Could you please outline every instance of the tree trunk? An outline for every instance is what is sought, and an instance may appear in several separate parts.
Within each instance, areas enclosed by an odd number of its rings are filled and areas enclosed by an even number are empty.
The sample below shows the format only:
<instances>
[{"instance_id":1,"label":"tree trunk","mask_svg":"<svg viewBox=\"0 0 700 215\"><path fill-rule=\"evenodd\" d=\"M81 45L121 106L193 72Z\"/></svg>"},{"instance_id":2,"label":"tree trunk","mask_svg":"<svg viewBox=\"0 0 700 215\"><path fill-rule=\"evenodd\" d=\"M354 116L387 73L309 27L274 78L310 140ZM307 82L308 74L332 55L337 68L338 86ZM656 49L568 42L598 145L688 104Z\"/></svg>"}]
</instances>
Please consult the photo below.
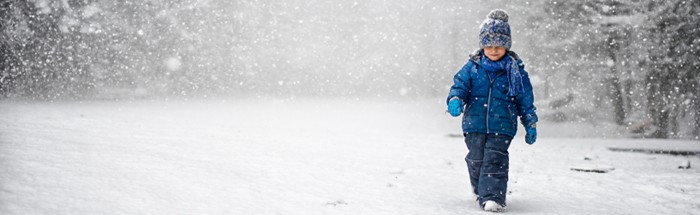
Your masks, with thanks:
<instances>
[{"instance_id":1,"label":"tree trunk","mask_svg":"<svg viewBox=\"0 0 700 215\"><path fill-rule=\"evenodd\" d=\"M620 82L617 77L613 77L610 84L610 91L611 101L615 118L615 122L619 125L625 125L626 114L624 106L624 102L623 95Z\"/></svg>"},{"instance_id":2,"label":"tree trunk","mask_svg":"<svg viewBox=\"0 0 700 215\"><path fill-rule=\"evenodd\" d=\"M658 138L668 138L669 124L669 112L667 111L663 111L659 113L658 112L658 116L655 120L654 124L658 126L660 128L653 135L653 137Z\"/></svg>"},{"instance_id":3,"label":"tree trunk","mask_svg":"<svg viewBox=\"0 0 700 215\"><path fill-rule=\"evenodd\" d=\"M616 67L618 63L617 58L616 52L619 50L619 46L617 42L615 42L615 35L609 35L608 42L610 45L607 49L609 58L613 62L610 69L611 73L611 77L609 85L609 94L611 98L611 104L613 107L613 111L615 119L616 124L620 125L624 125L626 117L622 87L620 81L618 77L619 75Z\"/></svg>"},{"instance_id":4,"label":"tree trunk","mask_svg":"<svg viewBox=\"0 0 700 215\"><path fill-rule=\"evenodd\" d=\"M694 117L694 122L693 127L696 129L694 129L692 134L695 139L700 139L700 96L699 98L700 93L700 89L696 88L697 89L695 95L694 93L694 98L692 98L693 113ZM700 78L696 78L696 82L696 86L700 86Z\"/></svg>"}]
</instances>

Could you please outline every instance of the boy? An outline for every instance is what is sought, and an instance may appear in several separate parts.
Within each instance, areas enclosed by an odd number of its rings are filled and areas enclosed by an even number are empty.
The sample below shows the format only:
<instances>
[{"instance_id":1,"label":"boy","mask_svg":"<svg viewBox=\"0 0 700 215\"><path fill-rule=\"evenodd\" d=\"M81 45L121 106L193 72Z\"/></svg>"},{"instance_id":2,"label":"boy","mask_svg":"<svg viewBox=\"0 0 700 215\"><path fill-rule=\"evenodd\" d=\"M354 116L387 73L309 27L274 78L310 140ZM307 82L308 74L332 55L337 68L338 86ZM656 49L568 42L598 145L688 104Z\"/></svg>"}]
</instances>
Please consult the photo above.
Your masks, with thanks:
<instances>
[{"instance_id":1,"label":"boy","mask_svg":"<svg viewBox=\"0 0 700 215\"><path fill-rule=\"evenodd\" d=\"M462 127L469 152L465 159L467 163L473 192L477 195L480 207L485 211L498 212L505 210L506 202L506 191L508 176L508 147L516 133L518 115L526 131L526 141L529 145L536 141L536 124L538 120L535 110L532 87L527 73L524 69L524 65L517 55L510 50L511 44L511 33L508 21L508 14L504 11L499 9L490 12L480 27L480 48L470 55L469 61L454 77L454 83L447 98L448 110L452 116L457 117L463 112Z\"/></svg>"}]
</instances>

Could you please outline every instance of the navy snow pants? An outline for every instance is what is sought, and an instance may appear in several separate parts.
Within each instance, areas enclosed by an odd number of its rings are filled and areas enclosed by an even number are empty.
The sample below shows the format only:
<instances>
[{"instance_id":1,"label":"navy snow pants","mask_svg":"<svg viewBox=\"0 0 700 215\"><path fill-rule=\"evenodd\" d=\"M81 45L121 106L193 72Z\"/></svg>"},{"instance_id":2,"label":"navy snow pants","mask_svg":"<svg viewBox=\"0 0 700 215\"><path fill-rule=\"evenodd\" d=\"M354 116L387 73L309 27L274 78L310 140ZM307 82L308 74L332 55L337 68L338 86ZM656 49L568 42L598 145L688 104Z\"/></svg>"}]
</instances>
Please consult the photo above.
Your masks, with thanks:
<instances>
[{"instance_id":1,"label":"navy snow pants","mask_svg":"<svg viewBox=\"0 0 700 215\"><path fill-rule=\"evenodd\" d=\"M488 134L471 132L465 134L465 142L469 150L465 159L467 163L470 176L471 185L474 193L478 196L480 206L486 201L492 200L501 205L505 206L508 176L509 160L508 149L513 137L506 135Z\"/></svg>"}]
</instances>

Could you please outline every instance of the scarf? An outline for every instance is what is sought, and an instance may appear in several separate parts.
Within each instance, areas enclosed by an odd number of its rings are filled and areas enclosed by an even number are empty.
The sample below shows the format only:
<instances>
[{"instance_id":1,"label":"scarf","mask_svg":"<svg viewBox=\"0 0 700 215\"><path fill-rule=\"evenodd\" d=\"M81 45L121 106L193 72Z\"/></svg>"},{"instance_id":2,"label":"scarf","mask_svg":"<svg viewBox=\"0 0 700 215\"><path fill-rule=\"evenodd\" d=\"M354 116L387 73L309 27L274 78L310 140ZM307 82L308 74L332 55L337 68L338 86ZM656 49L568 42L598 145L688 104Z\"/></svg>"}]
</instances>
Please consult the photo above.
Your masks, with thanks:
<instances>
[{"instance_id":1,"label":"scarf","mask_svg":"<svg viewBox=\"0 0 700 215\"><path fill-rule=\"evenodd\" d=\"M500 71L506 71L508 77L509 83L508 96L516 96L519 94L524 92L522 79L522 75L519 67L516 61L507 53L504 57L497 61L493 61L489 59L489 58L482 54L480 65L481 64L485 70L491 74L496 74ZM492 75L492 78L496 77Z\"/></svg>"}]
</instances>

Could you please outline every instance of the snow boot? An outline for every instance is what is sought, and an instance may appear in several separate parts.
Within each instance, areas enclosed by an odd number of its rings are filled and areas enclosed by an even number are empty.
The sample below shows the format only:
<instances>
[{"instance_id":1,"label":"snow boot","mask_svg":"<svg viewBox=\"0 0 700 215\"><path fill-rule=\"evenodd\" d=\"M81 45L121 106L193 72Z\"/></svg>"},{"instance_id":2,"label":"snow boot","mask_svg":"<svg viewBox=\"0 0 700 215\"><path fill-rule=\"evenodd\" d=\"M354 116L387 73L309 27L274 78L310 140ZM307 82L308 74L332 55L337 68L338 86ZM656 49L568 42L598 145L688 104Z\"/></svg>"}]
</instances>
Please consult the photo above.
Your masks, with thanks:
<instances>
[{"instance_id":1,"label":"snow boot","mask_svg":"<svg viewBox=\"0 0 700 215\"><path fill-rule=\"evenodd\" d=\"M482 207L484 211L493 212L501 212L505 211L505 206L503 206L493 201L490 200L483 203Z\"/></svg>"}]
</instances>

